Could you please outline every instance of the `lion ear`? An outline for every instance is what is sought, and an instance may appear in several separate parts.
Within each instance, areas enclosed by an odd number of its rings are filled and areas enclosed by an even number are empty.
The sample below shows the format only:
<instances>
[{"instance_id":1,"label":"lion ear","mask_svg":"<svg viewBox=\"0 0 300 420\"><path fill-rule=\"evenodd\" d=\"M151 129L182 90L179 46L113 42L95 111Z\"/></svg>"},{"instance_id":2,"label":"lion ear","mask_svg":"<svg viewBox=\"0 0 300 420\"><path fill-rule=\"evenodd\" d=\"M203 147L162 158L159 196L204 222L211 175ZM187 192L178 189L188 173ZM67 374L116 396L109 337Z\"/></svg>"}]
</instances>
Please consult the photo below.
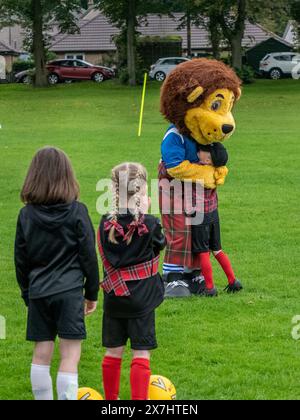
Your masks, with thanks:
<instances>
[{"instance_id":1,"label":"lion ear","mask_svg":"<svg viewBox=\"0 0 300 420\"><path fill-rule=\"evenodd\" d=\"M203 93L204 92L204 88L200 86L199 86L193 90L191 94L187 97L187 101L190 103L192 103L196 101Z\"/></svg>"},{"instance_id":2,"label":"lion ear","mask_svg":"<svg viewBox=\"0 0 300 420\"><path fill-rule=\"evenodd\" d=\"M238 94L236 98L236 101L239 101L242 95L242 91L241 88L238 88Z\"/></svg>"}]
</instances>

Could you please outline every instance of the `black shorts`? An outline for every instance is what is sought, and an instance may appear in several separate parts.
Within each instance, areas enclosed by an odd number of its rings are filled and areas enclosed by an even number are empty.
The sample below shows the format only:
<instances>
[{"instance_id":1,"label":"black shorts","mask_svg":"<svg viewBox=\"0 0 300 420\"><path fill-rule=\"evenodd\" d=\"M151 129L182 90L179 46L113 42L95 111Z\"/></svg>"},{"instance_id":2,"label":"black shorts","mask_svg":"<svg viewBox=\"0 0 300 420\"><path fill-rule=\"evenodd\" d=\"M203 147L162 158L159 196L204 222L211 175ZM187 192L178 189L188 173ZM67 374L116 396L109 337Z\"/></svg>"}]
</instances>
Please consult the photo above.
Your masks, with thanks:
<instances>
[{"instance_id":1,"label":"black shorts","mask_svg":"<svg viewBox=\"0 0 300 420\"><path fill-rule=\"evenodd\" d=\"M102 331L103 343L103 347L108 348L115 348L125 346L127 343L128 339L130 339L132 350L152 350L157 348L155 325L155 310L150 313L141 318L112 318L104 312L103 319L103 327Z\"/></svg>"},{"instance_id":2,"label":"black shorts","mask_svg":"<svg viewBox=\"0 0 300 420\"><path fill-rule=\"evenodd\" d=\"M218 212L215 212L210 218L206 218L203 224L199 225L192 226L192 253L203 253L211 251L219 251L222 249L221 240L220 223L219 219Z\"/></svg>"},{"instance_id":3,"label":"black shorts","mask_svg":"<svg viewBox=\"0 0 300 420\"><path fill-rule=\"evenodd\" d=\"M62 339L77 340L81 340L86 339L86 334L84 310L84 297L82 288L78 288L73 290L58 294L49 297L38 299L31 299L29 302L27 328L27 340L36 342L55 341L57 336Z\"/></svg>"}]
</instances>

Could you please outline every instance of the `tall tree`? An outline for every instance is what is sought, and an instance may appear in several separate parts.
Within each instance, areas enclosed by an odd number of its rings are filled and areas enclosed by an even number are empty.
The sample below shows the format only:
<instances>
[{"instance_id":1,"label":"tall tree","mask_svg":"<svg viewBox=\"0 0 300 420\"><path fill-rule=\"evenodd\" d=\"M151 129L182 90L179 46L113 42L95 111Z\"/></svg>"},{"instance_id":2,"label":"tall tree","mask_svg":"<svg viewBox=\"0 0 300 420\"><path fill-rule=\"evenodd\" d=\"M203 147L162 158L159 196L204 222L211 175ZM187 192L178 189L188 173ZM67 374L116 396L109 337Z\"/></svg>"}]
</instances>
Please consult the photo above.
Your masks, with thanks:
<instances>
[{"instance_id":1,"label":"tall tree","mask_svg":"<svg viewBox=\"0 0 300 420\"><path fill-rule=\"evenodd\" d=\"M247 0L226 0L222 1L218 0L216 5L219 7L219 21L224 35L231 47L232 59L232 66L238 69L242 69L242 42L244 35L245 31L245 27L247 15Z\"/></svg>"},{"instance_id":2,"label":"tall tree","mask_svg":"<svg viewBox=\"0 0 300 420\"><path fill-rule=\"evenodd\" d=\"M247 20L254 22L262 22L266 19L272 16L274 21L280 21L286 12L286 0L278 0L275 2L272 0L216 0L212 2L209 0L202 0L202 5L203 13L210 24L210 31L212 43L219 43L221 38L218 26L221 27L222 34L230 46L233 66L238 69L242 69L242 59L243 53L242 42L244 37Z\"/></svg>"},{"instance_id":3,"label":"tall tree","mask_svg":"<svg viewBox=\"0 0 300 420\"><path fill-rule=\"evenodd\" d=\"M186 28L187 32L187 51L188 57L192 55L192 24L198 25L200 22L202 11L202 0L175 0L171 6L169 4L170 12L181 12L184 14L180 20L180 24L178 29Z\"/></svg>"},{"instance_id":4,"label":"tall tree","mask_svg":"<svg viewBox=\"0 0 300 420\"><path fill-rule=\"evenodd\" d=\"M299 49L300 47L300 0L292 0L291 5L291 16L295 23L295 32L296 30L295 36L297 37L298 41Z\"/></svg>"},{"instance_id":5,"label":"tall tree","mask_svg":"<svg viewBox=\"0 0 300 420\"><path fill-rule=\"evenodd\" d=\"M34 58L36 70L34 84L37 88L47 86L47 77L45 65L46 61L47 31L53 22L57 25L62 32L74 32L78 30L76 22L76 13L81 10L81 0L63 0L65 1L55 0L0 0L0 23L7 24L18 24L22 26L29 35L31 42L31 47Z\"/></svg>"},{"instance_id":6,"label":"tall tree","mask_svg":"<svg viewBox=\"0 0 300 420\"><path fill-rule=\"evenodd\" d=\"M139 26L145 19L148 13L158 13L167 11L166 5L160 0L95 0L94 2L96 7L100 9L108 18L111 23L120 28L122 32L126 34L127 50L127 66L129 78L129 84L133 86L136 84L136 63L137 59L136 48L136 34Z\"/></svg>"}]
</instances>

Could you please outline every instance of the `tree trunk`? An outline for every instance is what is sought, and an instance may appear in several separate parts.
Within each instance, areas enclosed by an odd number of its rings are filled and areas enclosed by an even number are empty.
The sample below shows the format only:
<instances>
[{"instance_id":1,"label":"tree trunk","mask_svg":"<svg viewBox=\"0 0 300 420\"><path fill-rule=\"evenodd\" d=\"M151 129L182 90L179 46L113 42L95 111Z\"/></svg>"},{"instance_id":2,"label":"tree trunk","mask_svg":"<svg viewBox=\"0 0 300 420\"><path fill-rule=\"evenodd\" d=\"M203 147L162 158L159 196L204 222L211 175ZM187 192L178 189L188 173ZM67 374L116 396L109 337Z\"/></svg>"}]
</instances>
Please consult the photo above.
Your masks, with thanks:
<instances>
[{"instance_id":1,"label":"tree trunk","mask_svg":"<svg viewBox=\"0 0 300 420\"><path fill-rule=\"evenodd\" d=\"M192 53L192 36L191 19L191 15L189 11L187 13L187 54L191 59Z\"/></svg>"},{"instance_id":2,"label":"tree trunk","mask_svg":"<svg viewBox=\"0 0 300 420\"><path fill-rule=\"evenodd\" d=\"M43 33L43 14L42 9L41 0L32 0L32 8L33 24L32 28L33 44L33 52L35 64L35 69L34 87L45 87L48 85L46 67L45 49Z\"/></svg>"},{"instance_id":3,"label":"tree trunk","mask_svg":"<svg viewBox=\"0 0 300 420\"><path fill-rule=\"evenodd\" d=\"M245 23L247 15L247 0L238 0L237 4L238 8L236 15L236 20L233 28L227 23L226 18L221 12L219 19L224 35L229 42L231 46L232 60L232 66L239 70L242 69L242 41L244 36L245 30ZM229 15L233 14L229 10Z\"/></svg>"},{"instance_id":4,"label":"tree trunk","mask_svg":"<svg viewBox=\"0 0 300 420\"><path fill-rule=\"evenodd\" d=\"M242 58L243 54L242 49L242 42L243 36L239 35L234 36L231 41L232 61L232 67L237 68L235 69L241 70L242 68Z\"/></svg>"},{"instance_id":5,"label":"tree trunk","mask_svg":"<svg viewBox=\"0 0 300 420\"><path fill-rule=\"evenodd\" d=\"M129 78L129 86L136 86L136 50L135 39L136 17L136 0L128 0L128 8L127 31L127 63Z\"/></svg>"},{"instance_id":6,"label":"tree trunk","mask_svg":"<svg viewBox=\"0 0 300 420\"><path fill-rule=\"evenodd\" d=\"M210 16L209 19L208 27L212 46L212 53L214 58L218 60L221 58L220 44L222 39L221 34L221 29L218 24L217 20L214 16Z\"/></svg>"}]
</instances>

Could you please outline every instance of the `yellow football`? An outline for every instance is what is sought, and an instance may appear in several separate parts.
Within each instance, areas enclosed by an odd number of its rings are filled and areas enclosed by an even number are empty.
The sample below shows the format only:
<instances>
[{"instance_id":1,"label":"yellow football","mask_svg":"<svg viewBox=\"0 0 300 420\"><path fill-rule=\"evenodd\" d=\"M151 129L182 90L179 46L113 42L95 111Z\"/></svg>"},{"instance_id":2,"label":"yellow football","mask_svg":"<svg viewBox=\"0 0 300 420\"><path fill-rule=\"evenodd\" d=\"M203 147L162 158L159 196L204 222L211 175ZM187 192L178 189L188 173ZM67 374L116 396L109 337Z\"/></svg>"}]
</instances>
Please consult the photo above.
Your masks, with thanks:
<instances>
[{"instance_id":1,"label":"yellow football","mask_svg":"<svg viewBox=\"0 0 300 420\"><path fill-rule=\"evenodd\" d=\"M95 389L84 387L86 388L80 388L78 391L78 400L99 400L97 401L104 400L104 399L101 394L94 390Z\"/></svg>"},{"instance_id":2,"label":"yellow football","mask_svg":"<svg viewBox=\"0 0 300 420\"><path fill-rule=\"evenodd\" d=\"M168 379L162 376L158 375L152 375L150 379L149 396L150 400L176 400L176 391L175 387L172 382Z\"/></svg>"}]
</instances>

